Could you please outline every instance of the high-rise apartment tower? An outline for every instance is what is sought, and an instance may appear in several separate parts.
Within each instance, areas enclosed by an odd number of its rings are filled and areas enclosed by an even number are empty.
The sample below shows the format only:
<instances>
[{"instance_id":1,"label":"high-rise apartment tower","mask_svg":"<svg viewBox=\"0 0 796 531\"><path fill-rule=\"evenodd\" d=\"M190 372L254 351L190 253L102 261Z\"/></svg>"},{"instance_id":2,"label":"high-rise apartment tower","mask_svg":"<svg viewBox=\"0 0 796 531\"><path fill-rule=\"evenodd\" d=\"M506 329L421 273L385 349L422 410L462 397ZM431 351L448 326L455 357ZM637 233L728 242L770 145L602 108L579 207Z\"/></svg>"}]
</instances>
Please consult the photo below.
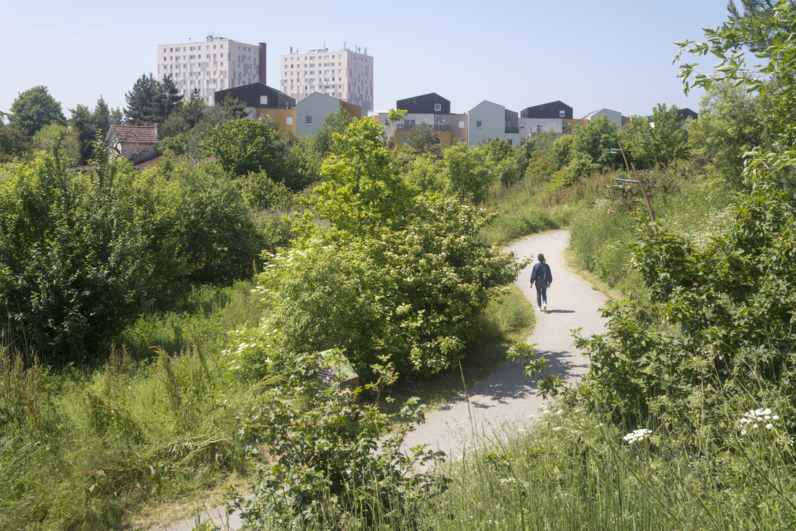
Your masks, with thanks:
<instances>
[{"instance_id":1,"label":"high-rise apartment tower","mask_svg":"<svg viewBox=\"0 0 796 531\"><path fill-rule=\"evenodd\" d=\"M157 50L158 60L158 79L163 80L167 75L171 75L181 95L187 100L194 89L198 89L200 95L208 105L213 105L213 95L215 91L258 82L266 83L266 44L253 45L215 36L208 36L206 42L193 42L178 44L159 45Z\"/></svg>"},{"instance_id":2,"label":"high-rise apartment tower","mask_svg":"<svg viewBox=\"0 0 796 531\"><path fill-rule=\"evenodd\" d=\"M280 90L296 100L297 102L316 92L331 96L361 107L366 110L373 110L374 95L373 84L374 79L373 70L374 64L373 57L367 55L367 48L362 52L359 47L352 50L344 46L342 50L315 49L305 53L294 52L292 47L289 55L280 55Z\"/></svg>"}]
</instances>

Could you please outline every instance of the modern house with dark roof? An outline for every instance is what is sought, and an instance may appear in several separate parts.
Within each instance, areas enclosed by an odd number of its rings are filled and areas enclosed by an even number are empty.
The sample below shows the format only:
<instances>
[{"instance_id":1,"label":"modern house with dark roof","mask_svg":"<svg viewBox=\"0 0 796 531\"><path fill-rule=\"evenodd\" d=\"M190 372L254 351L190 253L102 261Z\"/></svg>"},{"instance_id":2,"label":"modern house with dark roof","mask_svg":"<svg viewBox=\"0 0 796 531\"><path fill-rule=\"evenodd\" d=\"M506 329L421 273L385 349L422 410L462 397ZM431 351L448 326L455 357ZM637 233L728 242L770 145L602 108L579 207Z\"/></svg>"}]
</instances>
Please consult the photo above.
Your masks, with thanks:
<instances>
[{"instance_id":1,"label":"modern house with dark roof","mask_svg":"<svg viewBox=\"0 0 796 531\"><path fill-rule=\"evenodd\" d=\"M566 104L560 101L555 101L547 103L528 107L521 111L521 117L524 118L551 119L573 119L573 108Z\"/></svg>"},{"instance_id":2,"label":"modern house with dark roof","mask_svg":"<svg viewBox=\"0 0 796 531\"><path fill-rule=\"evenodd\" d=\"M573 110L570 106L560 101L556 101L525 108L521 111L519 121L519 132L523 138L528 138L536 134L550 132L557 134L561 134L565 131L564 120L568 120L572 118Z\"/></svg>"},{"instance_id":3,"label":"modern house with dark roof","mask_svg":"<svg viewBox=\"0 0 796 531\"><path fill-rule=\"evenodd\" d=\"M250 84L214 92L214 101L216 105L220 104L228 95L245 103L246 107L245 111L251 119L262 119L267 116L272 119L277 130L282 134L288 131L295 133L296 100L278 90L268 86L261 82Z\"/></svg>"},{"instance_id":4,"label":"modern house with dark roof","mask_svg":"<svg viewBox=\"0 0 796 531\"><path fill-rule=\"evenodd\" d=\"M256 82L250 84L218 91L214 92L214 101L216 105L220 104L229 95L245 103L247 108L256 109L268 108L273 109L284 109L295 108L296 104L296 100L278 90L268 86L261 82Z\"/></svg>"},{"instance_id":5,"label":"modern house with dark roof","mask_svg":"<svg viewBox=\"0 0 796 531\"><path fill-rule=\"evenodd\" d=\"M389 123L387 112L373 113L372 117L385 127L384 135L389 144L397 146L407 143L412 130L421 125L425 124L433 128L439 139L441 147L446 147L458 142L468 143L468 119L467 114L461 114L451 113L451 106L450 101L436 93L431 93L404 99L396 101L396 109L408 111L402 123L393 124Z\"/></svg>"},{"instance_id":6,"label":"modern house with dark roof","mask_svg":"<svg viewBox=\"0 0 796 531\"><path fill-rule=\"evenodd\" d=\"M684 108L682 109L678 109L678 114L679 114L685 119L691 118L693 120L697 120L698 118L698 113L695 112L688 108Z\"/></svg>"},{"instance_id":7,"label":"modern house with dark roof","mask_svg":"<svg viewBox=\"0 0 796 531\"><path fill-rule=\"evenodd\" d=\"M396 109L401 110L405 110L412 114L450 114L450 101L433 92L428 94L413 97L396 101Z\"/></svg>"},{"instance_id":8,"label":"modern house with dark roof","mask_svg":"<svg viewBox=\"0 0 796 531\"><path fill-rule=\"evenodd\" d=\"M158 156L157 147L160 141L160 128L159 124L148 126L111 125L105 138L105 142L112 152L128 159L135 165L151 160Z\"/></svg>"}]
</instances>

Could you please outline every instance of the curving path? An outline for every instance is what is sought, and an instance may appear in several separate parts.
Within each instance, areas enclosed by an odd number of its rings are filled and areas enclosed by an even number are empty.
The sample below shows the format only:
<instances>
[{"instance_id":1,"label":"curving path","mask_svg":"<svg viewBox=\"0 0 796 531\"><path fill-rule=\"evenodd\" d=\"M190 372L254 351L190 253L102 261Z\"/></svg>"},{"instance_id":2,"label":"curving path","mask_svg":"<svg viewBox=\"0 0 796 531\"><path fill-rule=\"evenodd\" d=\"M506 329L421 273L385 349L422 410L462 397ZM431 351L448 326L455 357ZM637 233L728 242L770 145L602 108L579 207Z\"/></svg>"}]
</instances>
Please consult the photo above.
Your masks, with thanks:
<instances>
[{"instance_id":1,"label":"curving path","mask_svg":"<svg viewBox=\"0 0 796 531\"><path fill-rule=\"evenodd\" d=\"M538 254L543 253L553 273L553 283L548 289L548 313L537 312L537 321L533 333L526 341L530 344L537 344L535 351L549 358L548 371L557 375L568 383L573 383L588 370L588 360L574 348L571 330L581 328L582 336L604 332L605 319L600 316L599 309L608 298L565 269L562 264L569 237L568 231L558 231L528 238L510 246L505 250L514 251L518 258L534 258L533 263L521 272L516 282L536 309L536 292L530 285L531 270ZM452 457L459 455L461 448L472 440L475 431L488 436L506 422L516 421L536 413L543 401L536 393L535 385L524 377L521 364L507 360L495 373L468 390L469 406L465 397L458 398L426 415L426 422L408 436L407 447L428 443L432 448L442 450Z\"/></svg>"},{"instance_id":2,"label":"curving path","mask_svg":"<svg viewBox=\"0 0 796 531\"><path fill-rule=\"evenodd\" d=\"M562 263L569 236L568 230L529 237L506 248L521 258L534 257L534 262L520 273L517 284L536 308L536 294L529 282L532 267L538 253L543 253L552 270L554 281L548 292L548 314L537 312L537 322L533 333L527 340L529 344L537 344L536 351L549 359L548 370L572 384L588 370L588 360L573 348L572 329L582 328L581 335L589 335L603 332L605 321L599 314L599 309L607 298L578 277L564 269ZM488 434L499 429L503 423L524 420L527 415L535 414L543 401L536 393L536 387L524 377L521 364L507 360L495 373L468 390L469 402L463 397L452 400L440 408L426 415L426 422L409 435L406 442L407 448L425 443L456 458L464 444L472 441L474 431ZM193 518L172 527L168 531L190 531L193 527ZM229 530L238 530L242 525L238 514L230 516ZM223 514L223 507L212 510L213 516ZM221 519L217 517L215 523L222 524Z\"/></svg>"}]
</instances>

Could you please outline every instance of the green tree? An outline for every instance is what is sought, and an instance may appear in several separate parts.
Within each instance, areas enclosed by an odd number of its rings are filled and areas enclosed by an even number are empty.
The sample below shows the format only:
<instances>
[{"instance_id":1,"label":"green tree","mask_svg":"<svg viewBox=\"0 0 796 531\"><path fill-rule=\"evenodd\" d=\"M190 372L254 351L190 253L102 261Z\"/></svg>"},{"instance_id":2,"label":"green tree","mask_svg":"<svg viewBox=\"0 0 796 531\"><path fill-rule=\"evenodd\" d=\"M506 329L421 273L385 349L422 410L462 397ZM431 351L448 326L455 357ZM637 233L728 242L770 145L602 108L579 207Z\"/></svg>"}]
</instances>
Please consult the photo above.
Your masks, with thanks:
<instances>
[{"instance_id":1,"label":"green tree","mask_svg":"<svg viewBox=\"0 0 796 531\"><path fill-rule=\"evenodd\" d=\"M153 279L161 300L166 299L183 287L178 284L226 284L253 275L252 265L262 249L250 209L241 195L238 183L232 180L218 163L206 162L195 164L185 158L178 159L166 158L164 162L141 173L136 182L136 201L139 212L138 222L148 240L148 252L152 257Z\"/></svg>"},{"instance_id":2,"label":"green tree","mask_svg":"<svg viewBox=\"0 0 796 531\"><path fill-rule=\"evenodd\" d=\"M419 189L424 192L442 194L449 186L444 169L444 163L438 159L435 155L427 154L421 154L413 159L405 173L407 181Z\"/></svg>"},{"instance_id":3,"label":"green tree","mask_svg":"<svg viewBox=\"0 0 796 531\"><path fill-rule=\"evenodd\" d=\"M555 140L553 147L553 153L552 155L556 165L559 169L563 167L567 164L574 158L575 154L574 144L575 144L575 135L564 135Z\"/></svg>"},{"instance_id":4,"label":"green tree","mask_svg":"<svg viewBox=\"0 0 796 531\"><path fill-rule=\"evenodd\" d=\"M736 186L741 186L744 167L743 155L757 147L770 147L770 134L764 118L766 111L766 98L747 93L744 85L734 86L728 81L711 84L701 99L699 119L691 123L688 130L688 142L694 157L707 166L711 173Z\"/></svg>"},{"instance_id":5,"label":"green tree","mask_svg":"<svg viewBox=\"0 0 796 531\"><path fill-rule=\"evenodd\" d=\"M785 28L769 23L774 13L774 7L776 3L771 0L740 0L742 11L740 11L734 0L729 0L727 7L729 14L729 23L739 30L750 23L756 22L765 24L761 30L755 33L754 38L744 43L754 52L762 52L770 46L775 35L781 34L783 29L790 33L796 32L796 27L791 26ZM790 5L796 4L791 0Z\"/></svg>"},{"instance_id":6,"label":"green tree","mask_svg":"<svg viewBox=\"0 0 796 531\"><path fill-rule=\"evenodd\" d=\"M81 155L81 150L79 134L74 127L53 124L45 126L34 135L32 140L35 149L44 151L50 154L54 154L57 147L61 150L61 154L68 166L76 166L82 163L83 159Z\"/></svg>"},{"instance_id":7,"label":"green tree","mask_svg":"<svg viewBox=\"0 0 796 531\"><path fill-rule=\"evenodd\" d=\"M657 144L651 144L650 141L652 137L652 129L649 118L644 116L632 115L630 120L619 133L619 139L621 143L629 162L633 162L638 169L649 169L655 167L653 152L653 145L657 148Z\"/></svg>"},{"instance_id":8,"label":"green tree","mask_svg":"<svg viewBox=\"0 0 796 531\"><path fill-rule=\"evenodd\" d=\"M19 94L11 106L10 125L23 130L27 135L32 137L37 131L46 125L53 124L64 124L66 120L62 111L61 104L50 95L46 87L39 85Z\"/></svg>"},{"instance_id":9,"label":"green tree","mask_svg":"<svg viewBox=\"0 0 796 531\"><path fill-rule=\"evenodd\" d=\"M408 136L408 144L415 152L420 153L428 152L437 153L440 151L440 141L439 134L435 132L433 127L425 123L421 123L411 129Z\"/></svg>"},{"instance_id":10,"label":"green tree","mask_svg":"<svg viewBox=\"0 0 796 531\"><path fill-rule=\"evenodd\" d=\"M97 133L93 117L89 108L79 103L74 109L70 109L71 114L70 125L77 135L79 145L78 149L80 157L78 163L83 163L93 158L93 145L97 138Z\"/></svg>"},{"instance_id":11,"label":"green tree","mask_svg":"<svg viewBox=\"0 0 796 531\"><path fill-rule=\"evenodd\" d=\"M549 181L551 177L558 169L558 167L553 157L540 151L533 152L533 154L526 168L525 177L532 182L545 182Z\"/></svg>"},{"instance_id":12,"label":"green tree","mask_svg":"<svg viewBox=\"0 0 796 531\"><path fill-rule=\"evenodd\" d=\"M612 150L619 149L617 142L619 126L606 115L601 115L593 118L586 127L580 127L575 130L573 147L574 151L587 155L592 162L603 167L620 167L624 165L621 154Z\"/></svg>"},{"instance_id":13,"label":"green tree","mask_svg":"<svg viewBox=\"0 0 796 531\"><path fill-rule=\"evenodd\" d=\"M234 120L207 132L207 139L204 143L204 150L207 156L216 156L225 170L235 177L265 171L274 181L282 182L282 174L281 170L282 162L277 152L277 144L279 140L279 133L267 123L250 120Z\"/></svg>"},{"instance_id":14,"label":"green tree","mask_svg":"<svg viewBox=\"0 0 796 531\"><path fill-rule=\"evenodd\" d=\"M9 125L4 125L0 127L0 163L14 162L27 159L31 155L33 147L31 140L23 130Z\"/></svg>"},{"instance_id":15,"label":"green tree","mask_svg":"<svg viewBox=\"0 0 796 531\"><path fill-rule=\"evenodd\" d=\"M536 134L529 138L523 143L515 147L517 154L518 163L520 164L522 172L525 172L530 161L537 152L543 155L552 156L555 143L557 136L553 131L549 131Z\"/></svg>"},{"instance_id":16,"label":"green tree","mask_svg":"<svg viewBox=\"0 0 796 531\"><path fill-rule=\"evenodd\" d=\"M495 175L488 169L486 151L478 148L469 148L463 144L457 144L444 151L444 168L446 180L449 184L449 193L458 197L460 201L478 204L484 201L489 187L494 183Z\"/></svg>"},{"instance_id":17,"label":"green tree","mask_svg":"<svg viewBox=\"0 0 796 531\"><path fill-rule=\"evenodd\" d=\"M102 348L136 316L147 308L153 299L145 238L136 219L131 190L136 171L125 161L111 162L103 150L99 150L94 171L82 174L68 174L60 149L55 145L52 155L42 152L33 164L18 166L11 181L0 196L0 297L8 301L10 334L14 341L31 349L48 353L51 360L66 361L86 352Z\"/></svg>"},{"instance_id":18,"label":"green tree","mask_svg":"<svg viewBox=\"0 0 796 531\"><path fill-rule=\"evenodd\" d=\"M128 122L134 125L142 125L158 123L163 124L173 111L181 107L181 98L173 81L170 76L166 76L161 83L150 73L149 76L143 75L136 81L131 91L126 94L127 107L124 111Z\"/></svg>"},{"instance_id":19,"label":"green tree","mask_svg":"<svg viewBox=\"0 0 796 531\"><path fill-rule=\"evenodd\" d=\"M654 149L654 153L660 165L665 167L677 160L686 160L689 156L688 141L688 134L686 126L686 120L679 114L677 106L668 107L664 104L659 104L653 109L652 122L654 126L651 132L650 149Z\"/></svg>"},{"instance_id":20,"label":"green tree","mask_svg":"<svg viewBox=\"0 0 796 531\"><path fill-rule=\"evenodd\" d=\"M334 134L344 134L354 119L346 110L341 108L338 112L326 116L323 123L313 136L313 149L324 158L330 153L335 145L334 140Z\"/></svg>"},{"instance_id":21,"label":"green tree","mask_svg":"<svg viewBox=\"0 0 796 531\"><path fill-rule=\"evenodd\" d=\"M360 119L349 124L345 135L334 135L335 147L323 163L321 171L326 181L315 189L316 195L309 202L321 217L329 221L335 229L359 238L380 234L384 230L394 230L402 224L408 208L417 190L406 181L397 170L391 152L384 147L382 139L383 127L369 119ZM302 229L307 233L306 224Z\"/></svg>"}]
</instances>

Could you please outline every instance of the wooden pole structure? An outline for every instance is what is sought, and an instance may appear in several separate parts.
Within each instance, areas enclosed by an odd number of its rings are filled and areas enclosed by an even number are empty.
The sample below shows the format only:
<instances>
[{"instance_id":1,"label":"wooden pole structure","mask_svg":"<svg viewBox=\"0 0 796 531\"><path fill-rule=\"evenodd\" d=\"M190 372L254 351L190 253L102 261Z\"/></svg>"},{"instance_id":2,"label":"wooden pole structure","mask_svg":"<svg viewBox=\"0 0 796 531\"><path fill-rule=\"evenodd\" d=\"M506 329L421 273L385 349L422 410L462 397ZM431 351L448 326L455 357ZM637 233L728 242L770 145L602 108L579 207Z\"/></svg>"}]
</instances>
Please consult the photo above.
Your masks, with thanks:
<instances>
[{"instance_id":1,"label":"wooden pole structure","mask_svg":"<svg viewBox=\"0 0 796 531\"><path fill-rule=\"evenodd\" d=\"M655 159L656 167L656 172L659 173L659 167L656 153L654 149L654 145L652 141L651 135L648 135L649 140L653 153Z\"/></svg>"},{"instance_id":2,"label":"wooden pole structure","mask_svg":"<svg viewBox=\"0 0 796 531\"><path fill-rule=\"evenodd\" d=\"M633 170L637 180L640 187L649 212L652 223L653 230L656 236L658 235L657 226L656 228L654 215L649 200L642 182L636 170L634 163L631 163Z\"/></svg>"},{"instance_id":3,"label":"wooden pole structure","mask_svg":"<svg viewBox=\"0 0 796 531\"><path fill-rule=\"evenodd\" d=\"M617 142L619 146L621 152L626 166L626 170L629 177L630 174L630 167L628 166L628 162L623 149L620 142L617 139Z\"/></svg>"}]
</instances>

